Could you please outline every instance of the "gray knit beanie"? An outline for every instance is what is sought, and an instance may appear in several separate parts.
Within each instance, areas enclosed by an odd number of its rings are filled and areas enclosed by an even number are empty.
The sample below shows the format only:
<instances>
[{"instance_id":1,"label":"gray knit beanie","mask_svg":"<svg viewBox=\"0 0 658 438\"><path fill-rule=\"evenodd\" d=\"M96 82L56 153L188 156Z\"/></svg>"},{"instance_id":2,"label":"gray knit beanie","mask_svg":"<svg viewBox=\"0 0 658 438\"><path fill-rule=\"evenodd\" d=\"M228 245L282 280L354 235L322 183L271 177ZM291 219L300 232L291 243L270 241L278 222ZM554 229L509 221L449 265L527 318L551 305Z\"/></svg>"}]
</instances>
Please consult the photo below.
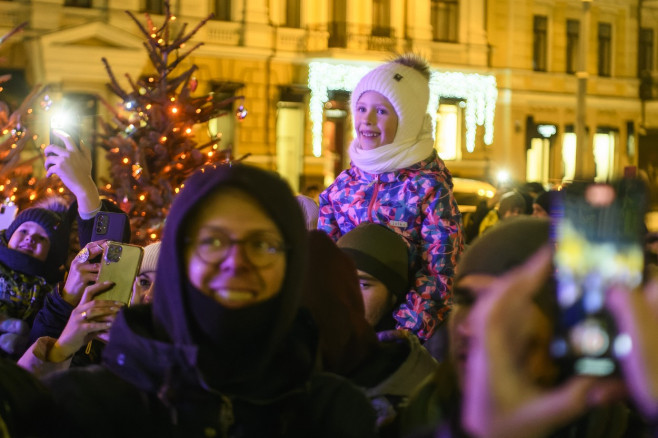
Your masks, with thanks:
<instances>
[{"instance_id":1,"label":"gray knit beanie","mask_svg":"<svg viewBox=\"0 0 658 438\"><path fill-rule=\"evenodd\" d=\"M354 262L358 269L367 273L383 283L391 293L395 295L399 301L405 296L409 289L408 260L408 248L406 243L400 235L382 225L370 223L362 223L338 239L337 246L347 254Z\"/></svg>"},{"instance_id":2,"label":"gray knit beanie","mask_svg":"<svg viewBox=\"0 0 658 438\"><path fill-rule=\"evenodd\" d=\"M535 253L550 242L551 221L547 218L522 215L510 218L491 228L488 232L478 236L468 248L463 252L456 268L455 285L464 277L473 274L483 274L497 276L501 276L510 270L523 264ZM542 311L547 314L550 318L554 318L557 311L557 304L555 296L555 285L553 279L549 278L543 288L534 296L534 300Z\"/></svg>"},{"instance_id":3,"label":"gray knit beanie","mask_svg":"<svg viewBox=\"0 0 658 438\"><path fill-rule=\"evenodd\" d=\"M157 262L159 257L161 242L157 241L159 242L152 243L144 247L144 251L139 273L140 274L147 272L151 272L156 271Z\"/></svg>"}]
</instances>

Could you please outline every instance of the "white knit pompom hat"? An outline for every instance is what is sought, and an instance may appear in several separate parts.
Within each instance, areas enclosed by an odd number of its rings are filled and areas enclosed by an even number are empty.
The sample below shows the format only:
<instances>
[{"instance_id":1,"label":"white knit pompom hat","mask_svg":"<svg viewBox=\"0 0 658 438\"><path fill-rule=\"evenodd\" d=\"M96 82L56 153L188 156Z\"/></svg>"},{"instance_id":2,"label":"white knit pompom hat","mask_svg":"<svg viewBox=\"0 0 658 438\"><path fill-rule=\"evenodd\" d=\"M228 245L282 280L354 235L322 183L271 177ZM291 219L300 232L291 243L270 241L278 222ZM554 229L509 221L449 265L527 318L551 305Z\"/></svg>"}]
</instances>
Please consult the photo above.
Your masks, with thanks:
<instances>
[{"instance_id":1,"label":"white knit pompom hat","mask_svg":"<svg viewBox=\"0 0 658 438\"><path fill-rule=\"evenodd\" d=\"M139 274L156 271L157 262L159 257L161 243L159 241L148 245L144 247L144 252L140 269Z\"/></svg>"},{"instance_id":2,"label":"white knit pompom hat","mask_svg":"<svg viewBox=\"0 0 658 438\"><path fill-rule=\"evenodd\" d=\"M396 111L398 118L398 128L393 143L401 144L415 140L421 133L429 101L429 81L419 72L414 68L392 61L376 68L366 74L359 82L353 91L351 97L351 105L352 115L356 114L356 104L363 93L367 91L375 91L388 99Z\"/></svg>"}]
</instances>

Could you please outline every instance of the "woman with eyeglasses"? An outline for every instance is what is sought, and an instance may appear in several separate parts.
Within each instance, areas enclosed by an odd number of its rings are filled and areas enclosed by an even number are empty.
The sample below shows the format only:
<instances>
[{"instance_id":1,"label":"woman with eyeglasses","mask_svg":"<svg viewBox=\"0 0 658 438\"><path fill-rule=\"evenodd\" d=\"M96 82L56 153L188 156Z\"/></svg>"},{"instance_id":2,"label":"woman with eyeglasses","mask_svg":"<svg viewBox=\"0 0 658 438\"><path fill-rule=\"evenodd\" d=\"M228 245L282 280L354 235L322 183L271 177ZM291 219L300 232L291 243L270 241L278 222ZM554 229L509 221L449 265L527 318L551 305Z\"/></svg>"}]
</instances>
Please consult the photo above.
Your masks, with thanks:
<instances>
[{"instance_id":1,"label":"woman with eyeglasses","mask_svg":"<svg viewBox=\"0 0 658 438\"><path fill-rule=\"evenodd\" d=\"M275 174L242 164L203 169L190 177L173 203L164 230L151 304L122 309L112 326L102 365L65 371L45 378L60 408L55 436L300 437L374 437L374 414L363 394L341 377L316 372L316 327L299 306L306 255L306 232L300 208L288 185Z\"/></svg>"}]
</instances>

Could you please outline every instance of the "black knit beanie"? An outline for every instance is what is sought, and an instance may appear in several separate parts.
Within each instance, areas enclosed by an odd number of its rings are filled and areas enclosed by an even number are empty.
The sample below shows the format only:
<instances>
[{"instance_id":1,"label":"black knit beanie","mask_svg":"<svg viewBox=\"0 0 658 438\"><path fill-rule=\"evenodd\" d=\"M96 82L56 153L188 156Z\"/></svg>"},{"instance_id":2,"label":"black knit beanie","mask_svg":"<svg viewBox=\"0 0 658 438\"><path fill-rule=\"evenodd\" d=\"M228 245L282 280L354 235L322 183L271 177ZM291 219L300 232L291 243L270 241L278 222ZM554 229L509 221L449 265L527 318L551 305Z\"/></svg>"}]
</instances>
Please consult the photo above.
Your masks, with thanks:
<instances>
[{"instance_id":1,"label":"black knit beanie","mask_svg":"<svg viewBox=\"0 0 658 438\"><path fill-rule=\"evenodd\" d=\"M382 225L370 223L362 223L338 239L337 246L350 256L358 269L367 273L383 283L391 293L397 297L399 303L409 290L408 259L408 247L400 235Z\"/></svg>"},{"instance_id":2,"label":"black knit beanie","mask_svg":"<svg viewBox=\"0 0 658 438\"><path fill-rule=\"evenodd\" d=\"M50 249L45 262L49 270L51 269L55 270L66 262L68 255L69 239L70 229L64 212L56 211L38 207L31 207L20 212L5 232L6 239L8 241L20 225L26 222L34 222L43 227L47 234L50 242Z\"/></svg>"},{"instance_id":3,"label":"black knit beanie","mask_svg":"<svg viewBox=\"0 0 658 438\"><path fill-rule=\"evenodd\" d=\"M551 214L552 192L546 191L541 193L536 196L533 202L541 207L546 213Z\"/></svg>"}]
</instances>

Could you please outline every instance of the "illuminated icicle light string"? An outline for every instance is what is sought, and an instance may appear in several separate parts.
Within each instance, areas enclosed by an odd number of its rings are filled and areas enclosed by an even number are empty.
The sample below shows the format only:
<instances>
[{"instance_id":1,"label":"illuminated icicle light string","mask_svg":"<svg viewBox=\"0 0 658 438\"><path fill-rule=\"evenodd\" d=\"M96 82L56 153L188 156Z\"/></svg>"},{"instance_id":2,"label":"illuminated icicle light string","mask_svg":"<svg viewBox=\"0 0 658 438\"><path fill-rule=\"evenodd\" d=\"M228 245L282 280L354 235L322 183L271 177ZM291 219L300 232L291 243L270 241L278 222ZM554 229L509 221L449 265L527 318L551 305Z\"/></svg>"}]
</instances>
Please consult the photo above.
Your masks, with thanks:
<instances>
[{"instance_id":1,"label":"illuminated icicle light string","mask_svg":"<svg viewBox=\"0 0 658 438\"><path fill-rule=\"evenodd\" d=\"M465 103L466 145L468 151L473 152L475 144L475 137L477 126L484 126L484 144L491 145L493 141L495 107L498 93L495 76L454 72L439 72L435 71L431 73L430 86L430 102L428 106L428 112L432 115L433 133L436 128L436 116L440 97L448 97L464 99ZM363 76L372 69L373 66L336 64L321 62L310 62L309 67L308 85L311 91L310 104L310 114L312 126L313 144L313 156L320 157L322 153L322 128L324 105L328 100L328 90L343 90L351 92Z\"/></svg>"}]
</instances>

